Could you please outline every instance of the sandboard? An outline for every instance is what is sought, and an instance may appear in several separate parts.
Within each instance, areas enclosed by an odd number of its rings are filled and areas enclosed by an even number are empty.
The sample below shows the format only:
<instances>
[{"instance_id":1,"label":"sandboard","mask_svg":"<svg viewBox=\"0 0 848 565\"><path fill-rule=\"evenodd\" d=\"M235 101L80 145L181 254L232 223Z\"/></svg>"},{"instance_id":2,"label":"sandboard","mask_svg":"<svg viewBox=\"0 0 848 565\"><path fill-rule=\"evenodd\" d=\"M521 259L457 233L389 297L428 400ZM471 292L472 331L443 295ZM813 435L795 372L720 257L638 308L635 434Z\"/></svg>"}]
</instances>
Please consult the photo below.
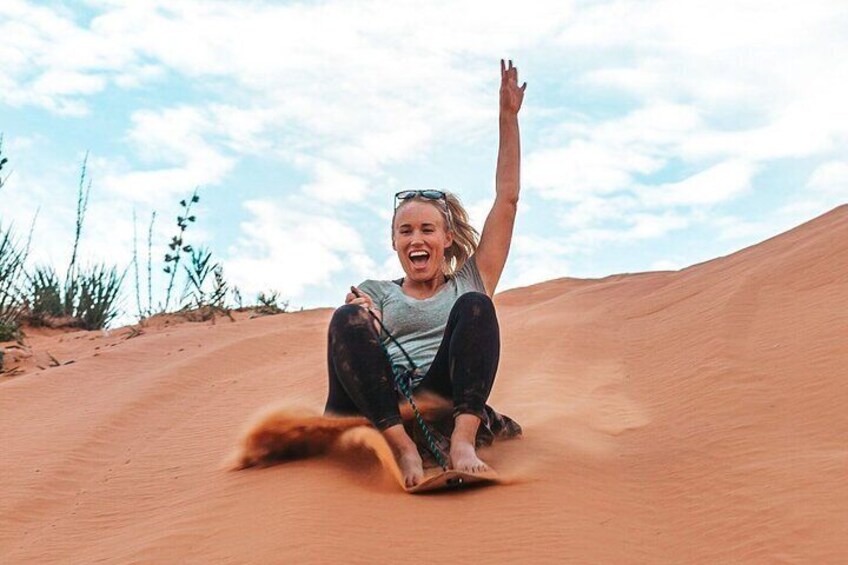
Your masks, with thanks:
<instances>
[{"instance_id":1,"label":"sandboard","mask_svg":"<svg viewBox=\"0 0 848 565\"><path fill-rule=\"evenodd\" d=\"M441 471L425 477L417 486L409 488L403 486L402 474L387 442L377 430L370 426L364 417L329 417L316 414L312 411L295 408L285 405L268 407L258 414L245 429L242 439L228 462L228 467L234 470L257 466L263 466L325 453L335 448L362 447L372 451L407 493L425 493L434 491L454 489L475 485L495 484L504 482L495 471L468 473L455 470Z\"/></svg>"},{"instance_id":2,"label":"sandboard","mask_svg":"<svg viewBox=\"0 0 848 565\"><path fill-rule=\"evenodd\" d=\"M490 471L478 473L471 473L452 470L446 470L425 478L423 481L412 487L405 488L407 493L416 494L444 490L461 488L472 485L498 484L501 480L495 471Z\"/></svg>"}]
</instances>

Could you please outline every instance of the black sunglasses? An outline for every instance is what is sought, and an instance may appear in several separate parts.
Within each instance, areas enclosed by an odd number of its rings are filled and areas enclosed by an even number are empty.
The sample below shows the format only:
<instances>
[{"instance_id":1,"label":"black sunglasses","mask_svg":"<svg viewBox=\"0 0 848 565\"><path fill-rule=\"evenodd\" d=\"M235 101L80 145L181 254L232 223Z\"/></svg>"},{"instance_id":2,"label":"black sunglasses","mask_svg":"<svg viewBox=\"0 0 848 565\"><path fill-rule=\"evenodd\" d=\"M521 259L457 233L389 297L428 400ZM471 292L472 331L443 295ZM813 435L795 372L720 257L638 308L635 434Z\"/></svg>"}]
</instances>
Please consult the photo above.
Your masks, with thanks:
<instances>
[{"instance_id":1,"label":"black sunglasses","mask_svg":"<svg viewBox=\"0 0 848 565\"><path fill-rule=\"evenodd\" d=\"M409 200L418 197L428 200L442 200L444 203L448 218L448 224L449 228L453 224L451 211L447 201L445 192L437 190L406 190L395 193L394 208L395 212L398 206L401 201Z\"/></svg>"},{"instance_id":2,"label":"black sunglasses","mask_svg":"<svg viewBox=\"0 0 848 565\"><path fill-rule=\"evenodd\" d=\"M408 190L397 192L394 197L398 200L407 200L419 195L426 199L434 200L445 199L446 195L443 191L435 190L431 190Z\"/></svg>"}]
</instances>

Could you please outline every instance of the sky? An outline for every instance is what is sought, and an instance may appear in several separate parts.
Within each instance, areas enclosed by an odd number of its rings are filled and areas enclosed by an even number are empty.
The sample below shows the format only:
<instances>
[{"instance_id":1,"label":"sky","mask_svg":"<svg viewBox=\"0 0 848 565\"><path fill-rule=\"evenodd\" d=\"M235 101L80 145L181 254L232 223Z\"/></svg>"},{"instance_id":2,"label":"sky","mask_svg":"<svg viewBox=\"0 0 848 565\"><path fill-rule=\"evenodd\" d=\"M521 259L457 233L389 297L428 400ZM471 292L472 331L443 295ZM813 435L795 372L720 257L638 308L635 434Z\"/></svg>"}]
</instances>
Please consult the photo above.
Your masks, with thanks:
<instances>
[{"instance_id":1,"label":"sky","mask_svg":"<svg viewBox=\"0 0 848 565\"><path fill-rule=\"evenodd\" d=\"M257 292L275 290L295 308L341 305L350 284L403 275L389 238L393 193L406 188L436 188L458 193L479 230L494 199L501 58L511 59L527 89L519 116L522 150L520 203L511 250L498 291L566 276L595 278L617 273L682 268L759 242L848 201L848 2L834 1L529 1L359 1L291 2L139 1L32 2L4 0L0 18L0 130L11 173L0 193L0 223L24 237L37 212L30 264L52 264L62 272L71 254L79 171L86 153L92 193L80 248L83 263L107 262L123 269L131 263L135 229L141 261L146 261L146 234L153 210L154 303L164 296L163 258L176 227L179 202L197 188L201 199L185 241L208 247L249 302ZM125 319L137 310L130 269L122 303Z\"/></svg>"}]
</instances>

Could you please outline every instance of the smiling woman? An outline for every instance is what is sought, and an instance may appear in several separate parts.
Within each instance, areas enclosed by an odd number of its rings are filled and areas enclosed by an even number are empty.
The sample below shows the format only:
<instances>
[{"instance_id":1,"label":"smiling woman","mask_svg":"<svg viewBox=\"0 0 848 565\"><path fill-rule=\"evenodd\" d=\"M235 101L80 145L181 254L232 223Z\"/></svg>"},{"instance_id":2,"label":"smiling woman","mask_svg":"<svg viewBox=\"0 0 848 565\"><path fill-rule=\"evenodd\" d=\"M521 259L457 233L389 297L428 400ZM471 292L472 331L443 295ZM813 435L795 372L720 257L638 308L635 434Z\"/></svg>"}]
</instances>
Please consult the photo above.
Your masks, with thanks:
<instances>
[{"instance_id":1,"label":"smiling woman","mask_svg":"<svg viewBox=\"0 0 848 565\"><path fill-rule=\"evenodd\" d=\"M493 437L509 437L522 433L516 422L495 412L486 402L493 385L500 353L499 327L492 298L509 252L518 201L520 148L517 116L526 86L517 86L517 68L501 60L500 115L500 140L496 177L496 198L477 244L477 232L469 223L467 214L456 195L436 190L406 190L395 194L391 236L393 246L406 276L394 281L366 280L348 294L345 305L336 310L330 323L328 342L329 389L325 412L338 415L363 414L381 431L392 448L408 486L414 486L423 478L423 463L417 447L403 427L397 401L410 391L433 393L453 402L453 424L450 431L449 459L452 469L471 473L490 470L476 455L476 446L492 442ZM435 446L427 442L440 464L442 459ZM424 427L425 438L431 433Z\"/></svg>"},{"instance_id":2,"label":"smiling woman","mask_svg":"<svg viewBox=\"0 0 848 565\"><path fill-rule=\"evenodd\" d=\"M468 221L467 213L455 195L437 190L407 190L395 194L395 209L392 221L392 238L393 248L397 251L403 265L403 256L409 257L415 267L414 271L421 271L428 267L439 269L446 275L453 275L477 249L479 234ZM417 228L425 237L421 245L413 244L409 240ZM421 206L417 203L435 203L436 214L431 206ZM437 280L435 272L433 276L423 280ZM441 251L442 261L438 261L439 255ZM428 245L435 243L435 247Z\"/></svg>"}]
</instances>

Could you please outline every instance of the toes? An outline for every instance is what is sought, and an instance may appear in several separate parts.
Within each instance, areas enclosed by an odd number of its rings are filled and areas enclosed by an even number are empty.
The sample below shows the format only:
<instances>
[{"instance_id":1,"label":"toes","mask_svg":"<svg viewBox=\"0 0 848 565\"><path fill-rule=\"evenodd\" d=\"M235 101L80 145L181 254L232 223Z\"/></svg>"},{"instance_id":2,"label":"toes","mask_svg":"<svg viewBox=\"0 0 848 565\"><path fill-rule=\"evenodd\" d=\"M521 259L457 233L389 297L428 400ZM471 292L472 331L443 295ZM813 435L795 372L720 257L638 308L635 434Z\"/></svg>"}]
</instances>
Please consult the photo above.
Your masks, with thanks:
<instances>
[{"instance_id":1,"label":"toes","mask_svg":"<svg viewBox=\"0 0 848 565\"><path fill-rule=\"evenodd\" d=\"M415 486L423 480L424 476L422 472L415 472L407 478L407 482L409 487Z\"/></svg>"},{"instance_id":2,"label":"toes","mask_svg":"<svg viewBox=\"0 0 848 565\"><path fill-rule=\"evenodd\" d=\"M474 473L481 473L489 471L490 469L487 464L480 460L473 466L471 472Z\"/></svg>"},{"instance_id":3,"label":"toes","mask_svg":"<svg viewBox=\"0 0 848 565\"><path fill-rule=\"evenodd\" d=\"M479 460L473 463L457 466L456 469L461 472L472 473L472 474L477 473L489 471L489 467L482 461Z\"/></svg>"}]
</instances>

